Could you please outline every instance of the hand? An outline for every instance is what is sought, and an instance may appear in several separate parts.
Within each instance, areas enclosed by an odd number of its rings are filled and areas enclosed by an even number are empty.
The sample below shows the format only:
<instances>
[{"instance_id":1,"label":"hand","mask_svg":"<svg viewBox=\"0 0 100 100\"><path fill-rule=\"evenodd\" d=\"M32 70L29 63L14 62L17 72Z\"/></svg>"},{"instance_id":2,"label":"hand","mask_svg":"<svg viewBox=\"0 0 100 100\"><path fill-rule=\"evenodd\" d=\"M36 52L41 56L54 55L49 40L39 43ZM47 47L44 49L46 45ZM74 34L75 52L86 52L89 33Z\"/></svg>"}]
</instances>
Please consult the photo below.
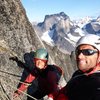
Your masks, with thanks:
<instances>
[{"instance_id":1,"label":"hand","mask_svg":"<svg viewBox=\"0 0 100 100\"><path fill-rule=\"evenodd\" d=\"M14 99L18 100L19 96L19 94L15 92L14 92L13 96L13 100L16 100Z\"/></svg>"},{"instance_id":2,"label":"hand","mask_svg":"<svg viewBox=\"0 0 100 100\"><path fill-rule=\"evenodd\" d=\"M18 57L14 56L15 57L10 57L9 60L12 60L18 62Z\"/></svg>"},{"instance_id":3,"label":"hand","mask_svg":"<svg viewBox=\"0 0 100 100\"><path fill-rule=\"evenodd\" d=\"M48 100L53 100L53 98L49 97Z\"/></svg>"}]
</instances>

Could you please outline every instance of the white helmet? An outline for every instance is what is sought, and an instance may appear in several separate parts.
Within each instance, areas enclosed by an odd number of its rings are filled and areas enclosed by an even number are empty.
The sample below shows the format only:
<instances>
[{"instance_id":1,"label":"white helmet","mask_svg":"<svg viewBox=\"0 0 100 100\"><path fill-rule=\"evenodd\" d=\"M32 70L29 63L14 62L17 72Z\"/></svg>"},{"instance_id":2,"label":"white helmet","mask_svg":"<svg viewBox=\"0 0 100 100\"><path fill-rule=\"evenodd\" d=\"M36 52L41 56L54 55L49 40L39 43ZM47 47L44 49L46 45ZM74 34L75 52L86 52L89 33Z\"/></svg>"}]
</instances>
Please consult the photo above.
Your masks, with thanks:
<instances>
[{"instance_id":1,"label":"white helmet","mask_svg":"<svg viewBox=\"0 0 100 100\"><path fill-rule=\"evenodd\" d=\"M86 35L81 37L76 44L76 48L80 45L84 44L88 44L93 46L99 50L100 52L100 37L97 35L92 34L88 34Z\"/></svg>"}]
</instances>

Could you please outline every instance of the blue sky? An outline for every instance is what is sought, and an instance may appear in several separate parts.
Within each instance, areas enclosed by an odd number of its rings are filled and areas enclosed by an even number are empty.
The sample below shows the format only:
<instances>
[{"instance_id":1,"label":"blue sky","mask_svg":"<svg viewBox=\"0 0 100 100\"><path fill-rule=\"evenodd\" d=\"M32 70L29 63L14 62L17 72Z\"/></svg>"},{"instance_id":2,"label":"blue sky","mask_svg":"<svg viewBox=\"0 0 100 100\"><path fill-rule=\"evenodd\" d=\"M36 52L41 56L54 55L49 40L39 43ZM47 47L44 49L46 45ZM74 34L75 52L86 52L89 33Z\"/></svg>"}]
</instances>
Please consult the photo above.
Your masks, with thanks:
<instances>
[{"instance_id":1,"label":"blue sky","mask_svg":"<svg viewBox=\"0 0 100 100\"><path fill-rule=\"evenodd\" d=\"M26 13L30 21L35 21L42 22L44 19L45 15L56 14L56 13L65 12L65 14L67 14L70 18L72 20L82 18L88 16L96 17L100 15L100 0L21 0L24 7L26 11Z\"/></svg>"}]
</instances>

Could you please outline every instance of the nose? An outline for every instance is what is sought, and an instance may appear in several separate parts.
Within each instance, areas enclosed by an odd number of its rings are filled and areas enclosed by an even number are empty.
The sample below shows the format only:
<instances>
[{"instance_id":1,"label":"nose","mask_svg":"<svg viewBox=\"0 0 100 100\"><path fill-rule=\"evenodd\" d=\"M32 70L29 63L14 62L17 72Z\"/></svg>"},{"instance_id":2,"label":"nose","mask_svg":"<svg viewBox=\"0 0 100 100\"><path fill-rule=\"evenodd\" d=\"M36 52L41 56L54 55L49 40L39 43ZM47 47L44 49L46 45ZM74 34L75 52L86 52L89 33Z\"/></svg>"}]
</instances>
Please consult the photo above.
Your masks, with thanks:
<instances>
[{"instance_id":1,"label":"nose","mask_svg":"<svg viewBox=\"0 0 100 100\"><path fill-rule=\"evenodd\" d=\"M76 56L78 57L76 58L83 58L84 56L82 52Z\"/></svg>"}]
</instances>

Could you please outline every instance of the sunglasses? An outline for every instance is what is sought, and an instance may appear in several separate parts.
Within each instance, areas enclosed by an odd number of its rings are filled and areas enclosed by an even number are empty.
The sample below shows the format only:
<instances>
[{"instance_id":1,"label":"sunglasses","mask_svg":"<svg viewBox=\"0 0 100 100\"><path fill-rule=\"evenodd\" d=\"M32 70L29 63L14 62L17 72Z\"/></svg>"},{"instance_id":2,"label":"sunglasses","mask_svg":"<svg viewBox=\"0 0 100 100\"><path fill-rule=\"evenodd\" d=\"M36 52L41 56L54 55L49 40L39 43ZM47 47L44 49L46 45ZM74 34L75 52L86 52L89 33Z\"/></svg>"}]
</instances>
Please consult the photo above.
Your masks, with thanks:
<instances>
[{"instance_id":1,"label":"sunglasses","mask_svg":"<svg viewBox=\"0 0 100 100\"><path fill-rule=\"evenodd\" d=\"M98 51L90 49L86 49L80 50L78 49L75 51L76 55L80 55L81 52L82 54L88 56L92 55L96 53L98 53Z\"/></svg>"}]
</instances>

